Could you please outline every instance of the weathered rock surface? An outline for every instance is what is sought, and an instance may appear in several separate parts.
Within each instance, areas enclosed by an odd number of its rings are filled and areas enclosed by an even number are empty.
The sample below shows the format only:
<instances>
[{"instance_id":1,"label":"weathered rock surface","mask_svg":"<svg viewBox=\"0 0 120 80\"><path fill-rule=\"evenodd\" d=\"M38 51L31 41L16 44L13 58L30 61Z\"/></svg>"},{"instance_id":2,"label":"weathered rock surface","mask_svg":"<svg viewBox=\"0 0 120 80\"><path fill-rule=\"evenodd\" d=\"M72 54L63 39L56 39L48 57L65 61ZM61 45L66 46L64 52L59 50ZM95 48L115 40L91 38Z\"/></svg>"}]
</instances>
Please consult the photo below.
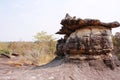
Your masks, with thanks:
<instances>
[{"instance_id":1,"label":"weathered rock surface","mask_svg":"<svg viewBox=\"0 0 120 80\"><path fill-rule=\"evenodd\" d=\"M105 23L95 19L76 19L74 16L73 18L71 17L67 14L65 18L65 19L62 20L61 23L63 25L61 29L56 33L59 34L63 34L65 35L63 39L58 40L57 46L56 49L56 54L59 56L64 56L68 59L66 60L72 59L87 60L91 60L102 59L105 63L106 64L111 64L111 65L115 62L112 62L113 43L112 42L112 34L111 29L116 27L120 26L120 23L117 22Z\"/></svg>"},{"instance_id":2,"label":"weathered rock surface","mask_svg":"<svg viewBox=\"0 0 120 80\"><path fill-rule=\"evenodd\" d=\"M100 20L96 19L79 19L81 18L76 19L76 17L72 17L68 16L68 15L67 13L65 19L62 19L61 23L62 27L57 33L58 34L64 34L69 35L76 30L82 28L89 26L95 26L100 27L98 26L103 26L107 28L114 28L120 26L120 23L116 21L108 23L102 22Z\"/></svg>"}]
</instances>

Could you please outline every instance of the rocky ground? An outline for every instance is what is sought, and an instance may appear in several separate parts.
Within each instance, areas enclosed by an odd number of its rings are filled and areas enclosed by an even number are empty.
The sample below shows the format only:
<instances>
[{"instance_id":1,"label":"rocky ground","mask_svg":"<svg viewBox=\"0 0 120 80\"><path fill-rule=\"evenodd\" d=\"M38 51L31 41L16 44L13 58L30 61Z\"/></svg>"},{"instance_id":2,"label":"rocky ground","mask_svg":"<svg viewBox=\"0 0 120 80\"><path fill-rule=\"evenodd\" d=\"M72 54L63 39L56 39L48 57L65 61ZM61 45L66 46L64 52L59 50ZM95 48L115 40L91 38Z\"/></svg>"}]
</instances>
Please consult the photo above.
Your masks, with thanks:
<instances>
[{"instance_id":1,"label":"rocky ground","mask_svg":"<svg viewBox=\"0 0 120 80\"><path fill-rule=\"evenodd\" d=\"M9 59L5 58L0 58L0 80L120 80L120 67L118 67L119 65L116 66L114 70L112 70L103 63L103 61L99 60L84 61L78 62L65 62L64 59L56 59L54 60L50 63L46 65L38 67L34 66L30 66L26 65L26 66L17 67L9 65L8 64Z\"/></svg>"}]
</instances>

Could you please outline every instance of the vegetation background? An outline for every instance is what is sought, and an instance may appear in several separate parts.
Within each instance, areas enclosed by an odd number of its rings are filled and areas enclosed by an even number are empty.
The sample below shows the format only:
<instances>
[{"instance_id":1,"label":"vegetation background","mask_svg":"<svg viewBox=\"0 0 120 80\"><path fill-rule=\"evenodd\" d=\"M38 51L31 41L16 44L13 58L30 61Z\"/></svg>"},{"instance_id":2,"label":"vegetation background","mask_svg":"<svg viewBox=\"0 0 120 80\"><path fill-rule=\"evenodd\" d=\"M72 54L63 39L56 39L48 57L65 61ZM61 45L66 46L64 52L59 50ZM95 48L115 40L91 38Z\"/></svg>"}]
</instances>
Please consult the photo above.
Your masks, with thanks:
<instances>
[{"instance_id":1,"label":"vegetation background","mask_svg":"<svg viewBox=\"0 0 120 80\"><path fill-rule=\"evenodd\" d=\"M43 65L48 63L55 58L56 55L55 54L56 42L55 37L54 39L52 35L48 35L46 32L42 31L38 33L34 36L35 40L34 42L26 42L22 41L14 42L0 42L0 54L1 56L4 55L10 58L14 57L13 56L13 55L18 56L17 58L17 63L22 64L20 65L29 64L36 65L38 66ZM14 63L12 62L10 61L9 63ZM16 63L15 61L14 64L15 63Z\"/></svg>"}]
</instances>

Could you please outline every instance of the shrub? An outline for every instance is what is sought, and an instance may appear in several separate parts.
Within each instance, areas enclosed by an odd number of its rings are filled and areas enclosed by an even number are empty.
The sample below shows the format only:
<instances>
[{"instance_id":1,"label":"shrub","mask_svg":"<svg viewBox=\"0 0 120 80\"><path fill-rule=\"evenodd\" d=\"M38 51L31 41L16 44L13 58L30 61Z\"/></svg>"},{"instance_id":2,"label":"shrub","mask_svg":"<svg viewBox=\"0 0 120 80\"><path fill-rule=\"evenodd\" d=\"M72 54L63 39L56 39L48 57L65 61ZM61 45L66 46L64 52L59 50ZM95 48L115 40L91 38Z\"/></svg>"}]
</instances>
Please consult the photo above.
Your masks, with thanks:
<instances>
[{"instance_id":1,"label":"shrub","mask_svg":"<svg viewBox=\"0 0 120 80\"><path fill-rule=\"evenodd\" d=\"M10 55L10 51L6 49L4 50L0 50L0 54L6 54Z\"/></svg>"},{"instance_id":2,"label":"shrub","mask_svg":"<svg viewBox=\"0 0 120 80\"><path fill-rule=\"evenodd\" d=\"M113 37L113 43L115 47L115 51L117 51L116 54L117 54L119 59L120 59L120 32L117 32Z\"/></svg>"}]
</instances>

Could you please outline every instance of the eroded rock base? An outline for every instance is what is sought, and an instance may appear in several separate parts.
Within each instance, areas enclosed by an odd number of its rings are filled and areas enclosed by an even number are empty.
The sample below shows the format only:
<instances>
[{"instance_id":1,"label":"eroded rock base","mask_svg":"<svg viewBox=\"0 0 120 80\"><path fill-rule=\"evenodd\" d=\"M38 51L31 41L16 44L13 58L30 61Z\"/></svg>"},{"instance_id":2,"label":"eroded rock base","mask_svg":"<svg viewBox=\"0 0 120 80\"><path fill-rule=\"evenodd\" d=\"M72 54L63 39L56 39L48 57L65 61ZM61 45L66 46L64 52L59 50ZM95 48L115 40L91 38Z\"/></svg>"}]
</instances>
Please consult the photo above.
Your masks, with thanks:
<instances>
[{"instance_id":1,"label":"eroded rock base","mask_svg":"<svg viewBox=\"0 0 120 80\"><path fill-rule=\"evenodd\" d=\"M103 55L104 54L96 55L88 55L82 54L84 55L69 55L65 56L65 61L68 62L72 63L70 62L75 63L85 62L83 61L87 62L88 60L88 63L92 61L102 61L102 62L105 66L110 68L110 69L114 70L116 66L118 66L120 65L116 63L118 63L116 58L115 60L113 56L111 55L113 54L109 54ZM97 65L99 64L94 64Z\"/></svg>"}]
</instances>

